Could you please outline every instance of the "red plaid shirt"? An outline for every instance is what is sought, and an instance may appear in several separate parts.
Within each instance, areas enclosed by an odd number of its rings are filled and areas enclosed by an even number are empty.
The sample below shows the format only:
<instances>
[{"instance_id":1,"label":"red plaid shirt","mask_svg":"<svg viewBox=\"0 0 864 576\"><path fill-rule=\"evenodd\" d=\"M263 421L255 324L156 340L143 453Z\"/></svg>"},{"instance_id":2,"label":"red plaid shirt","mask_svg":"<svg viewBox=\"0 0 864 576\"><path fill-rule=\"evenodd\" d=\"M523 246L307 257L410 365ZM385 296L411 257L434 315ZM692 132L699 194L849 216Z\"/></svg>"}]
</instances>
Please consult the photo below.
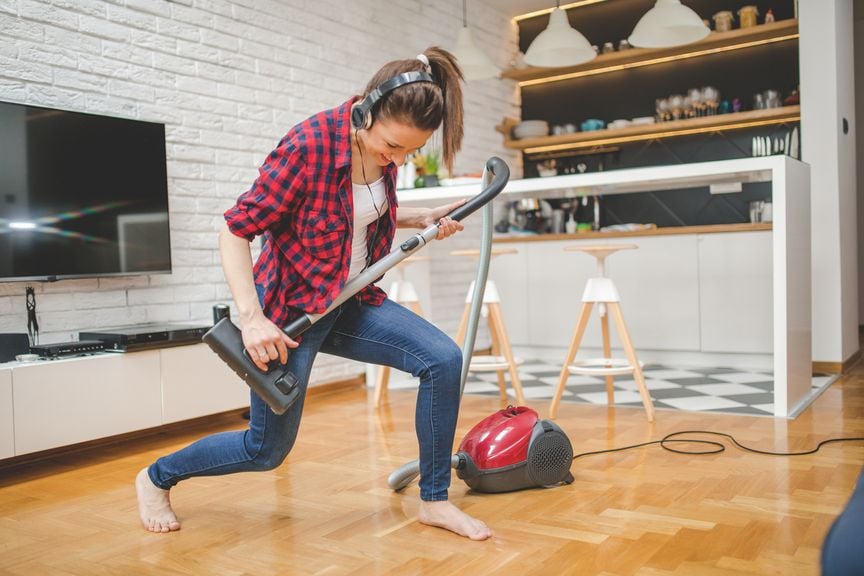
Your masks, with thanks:
<instances>
[{"instance_id":1,"label":"red plaid shirt","mask_svg":"<svg viewBox=\"0 0 864 576\"><path fill-rule=\"evenodd\" d=\"M324 311L342 290L349 272L353 232L353 197L351 173L350 109L353 99L338 107L312 116L290 130L260 168L258 177L248 191L240 195L235 205L224 213L226 221L232 233L251 241L258 235L264 234L265 243L254 269L255 283L265 288L263 307L265 315L277 325L283 326L305 312L316 314ZM374 261L389 253L396 226L397 200L395 190L396 166L392 163L384 168L384 179L389 208L386 216L368 227L368 237L373 239L376 226L383 226L375 246L369 247ZM365 303L380 305L386 297L382 289L369 285L356 296Z\"/></svg>"}]
</instances>

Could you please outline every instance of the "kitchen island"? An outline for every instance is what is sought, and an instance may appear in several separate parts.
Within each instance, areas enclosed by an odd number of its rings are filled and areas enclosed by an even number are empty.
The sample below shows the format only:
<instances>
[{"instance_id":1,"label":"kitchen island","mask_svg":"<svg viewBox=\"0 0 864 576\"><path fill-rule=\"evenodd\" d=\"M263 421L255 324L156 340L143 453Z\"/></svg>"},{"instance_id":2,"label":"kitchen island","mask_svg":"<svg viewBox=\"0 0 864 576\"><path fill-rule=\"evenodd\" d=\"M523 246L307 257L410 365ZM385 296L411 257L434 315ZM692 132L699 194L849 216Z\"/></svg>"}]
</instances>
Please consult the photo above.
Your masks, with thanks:
<instances>
[{"instance_id":1,"label":"kitchen island","mask_svg":"<svg viewBox=\"0 0 864 576\"><path fill-rule=\"evenodd\" d=\"M611 257L608 270L622 294L622 307L641 360L688 365L740 365L773 370L774 416L795 416L811 397L811 295L809 166L784 155L680 165L642 168L510 181L501 196L506 200L621 194L769 181L772 189L773 223L663 228L656 230L495 238L519 250L518 254L494 260L490 274L502 294L502 306L513 346L527 357L562 358L572 332L584 282L594 271L593 259L562 248L584 242L625 242L638 244L641 249ZM473 196L480 190L477 184L399 191L400 205L420 205ZM599 331L589 325L584 347L599 348Z\"/></svg>"}]
</instances>

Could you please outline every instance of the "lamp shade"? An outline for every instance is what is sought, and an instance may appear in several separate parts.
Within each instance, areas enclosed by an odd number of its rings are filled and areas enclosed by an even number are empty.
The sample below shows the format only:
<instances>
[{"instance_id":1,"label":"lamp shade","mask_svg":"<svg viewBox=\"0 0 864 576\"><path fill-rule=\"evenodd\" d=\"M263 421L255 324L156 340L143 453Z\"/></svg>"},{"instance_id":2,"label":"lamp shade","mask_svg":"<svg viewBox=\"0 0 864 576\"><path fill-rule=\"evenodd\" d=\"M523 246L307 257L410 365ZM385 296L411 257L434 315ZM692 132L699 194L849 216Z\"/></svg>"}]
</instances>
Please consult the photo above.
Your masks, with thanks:
<instances>
[{"instance_id":1,"label":"lamp shade","mask_svg":"<svg viewBox=\"0 0 864 576\"><path fill-rule=\"evenodd\" d=\"M681 4L680 0L657 0L655 6L646 13L638 22L628 40L632 46L647 48L658 48L678 46L698 41L708 35L710 31L698 14L688 7Z\"/></svg>"},{"instance_id":2,"label":"lamp shade","mask_svg":"<svg viewBox=\"0 0 864 576\"><path fill-rule=\"evenodd\" d=\"M494 78L499 76L500 70L483 51L478 48L474 42L470 28L463 26L458 33L456 44L452 52L456 58L462 71L464 76L467 81Z\"/></svg>"},{"instance_id":3,"label":"lamp shade","mask_svg":"<svg viewBox=\"0 0 864 576\"><path fill-rule=\"evenodd\" d=\"M570 26L566 12L559 7L551 12L549 22L545 30L536 37L526 51L524 60L527 65L542 67L558 67L578 65L591 60L596 57L596 53L586 38L579 32Z\"/></svg>"}]
</instances>

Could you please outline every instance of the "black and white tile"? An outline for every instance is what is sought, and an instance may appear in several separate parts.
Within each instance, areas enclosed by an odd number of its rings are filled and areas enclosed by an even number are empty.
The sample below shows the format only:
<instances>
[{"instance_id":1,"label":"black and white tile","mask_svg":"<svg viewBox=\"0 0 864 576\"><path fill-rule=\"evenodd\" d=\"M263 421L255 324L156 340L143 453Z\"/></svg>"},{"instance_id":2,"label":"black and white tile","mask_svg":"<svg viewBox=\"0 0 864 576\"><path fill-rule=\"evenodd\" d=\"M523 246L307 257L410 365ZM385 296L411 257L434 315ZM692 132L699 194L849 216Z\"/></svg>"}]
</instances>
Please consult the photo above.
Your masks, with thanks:
<instances>
[{"instance_id":1,"label":"black and white tile","mask_svg":"<svg viewBox=\"0 0 864 576\"><path fill-rule=\"evenodd\" d=\"M719 367L691 367L681 368L659 365L646 365L642 370L656 409L672 409L701 412L715 412L764 416L773 416L773 374L769 371L747 370ZM562 368L549 362L530 360L519 365L519 375L527 402L551 400ZM605 379L601 376L570 375L561 401L601 405L607 405ZM634 379L629 375L614 377L615 406L641 406L641 399ZM499 392L497 376L494 372L470 373L465 388L465 394L498 396ZM811 399L816 397L837 378L830 376L813 376ZM391 389L416 387L416 381L407 377L391 379Z\"/></svg>"}]
</instances>

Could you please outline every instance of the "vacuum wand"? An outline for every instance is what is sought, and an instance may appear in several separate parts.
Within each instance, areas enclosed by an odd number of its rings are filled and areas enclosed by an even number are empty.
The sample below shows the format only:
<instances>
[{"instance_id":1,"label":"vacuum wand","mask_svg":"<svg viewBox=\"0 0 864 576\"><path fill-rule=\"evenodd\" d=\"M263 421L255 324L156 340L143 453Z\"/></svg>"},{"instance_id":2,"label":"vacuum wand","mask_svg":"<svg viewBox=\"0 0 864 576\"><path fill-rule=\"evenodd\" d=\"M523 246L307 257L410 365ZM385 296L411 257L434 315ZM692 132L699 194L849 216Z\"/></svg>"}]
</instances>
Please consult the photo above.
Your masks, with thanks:
<instances>
[{"instance_id":1,"label":"vacuum wand","mask_svg":"<svg viewBox=\"0 0 864 576\"><path fill-rule=\"evenodd\" d=\"M226 317L213 326L202 338L221 359L268 404L275 414L282 414L299 398L300 390L296 376L286 369L278 359L270 362L266 371L261 371L246 353L241 331ZM398 264L436 238L438 234L437 222L409 238L385 256L367 268L346 285L325 311L319 314L304 314L282 329L290 338L294 339L310 328L315 322L336 308ZM498 157L490 157L486 163L482 191L447 215L451 218L460 221L488 203L502 191L509 180L510 171L506 163ZM494 176L487 186L488 172Z\"/></svg>"}]
</instances>

